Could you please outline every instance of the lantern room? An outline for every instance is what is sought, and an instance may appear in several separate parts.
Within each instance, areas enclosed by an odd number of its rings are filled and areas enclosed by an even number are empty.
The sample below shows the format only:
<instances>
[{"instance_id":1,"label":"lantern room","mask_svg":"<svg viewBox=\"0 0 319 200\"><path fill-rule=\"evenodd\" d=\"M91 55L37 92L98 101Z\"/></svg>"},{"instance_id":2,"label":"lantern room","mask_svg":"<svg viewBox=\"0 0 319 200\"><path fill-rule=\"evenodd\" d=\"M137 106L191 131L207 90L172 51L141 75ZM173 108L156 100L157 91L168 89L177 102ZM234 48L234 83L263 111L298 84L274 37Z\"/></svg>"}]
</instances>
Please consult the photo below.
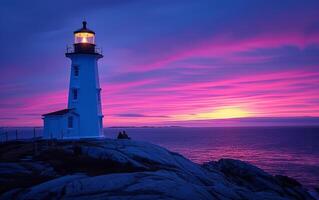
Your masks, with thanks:
<instances>
[{"instance_id":1,"label":"lantern room","mask_svg":"<svg viewBox=\"0 0 319 200\"><path fill-rule=\"evenodd\" d=\"M95 32L87 28L87 23L88 22L84 21L81 23L83 24L82 28L78 29L79 30L74 31L74 42L73 47L74 45L73 52L71 48L71 52L67 47L67 54L70 53L90 54L99 54L97 51L96 47L95 49Z\"/></svg>"},{"instance_id":2,"label":"lantern room","mask_svg":"<svg viewBox=\"0 0 319 200\"><path fill-rule=\"evenodd\" d=\"M76 33L74 39L75 39L74 42L75 44L80 43L88 43L93 44L96 42L94 41L95 37L94 34L90 33L82 32L78 32L80 33Z\"/></svg>"},{"instance_id":3,"label":"lantern room","mask_svg":"<svg viewBox=\"0 0 319 200\"><path fill-rule=\"evenodd\" d=\"M85 21L83 21L83 27L80 29L74 32L74 43L76 44L80 43L84 43L95 44L95 35L94 31L91 30L87 28L87 22Z\"/></svg>"}]
</instances>

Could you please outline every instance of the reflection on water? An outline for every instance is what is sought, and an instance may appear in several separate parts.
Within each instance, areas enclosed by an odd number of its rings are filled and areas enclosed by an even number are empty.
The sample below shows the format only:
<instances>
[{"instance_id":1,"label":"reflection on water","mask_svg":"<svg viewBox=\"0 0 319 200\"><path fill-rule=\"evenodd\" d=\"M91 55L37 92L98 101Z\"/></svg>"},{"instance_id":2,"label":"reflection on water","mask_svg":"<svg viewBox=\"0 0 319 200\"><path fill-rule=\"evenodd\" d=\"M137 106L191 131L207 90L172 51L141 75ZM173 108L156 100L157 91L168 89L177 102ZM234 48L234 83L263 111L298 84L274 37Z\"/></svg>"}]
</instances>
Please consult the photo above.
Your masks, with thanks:
<instances>
[{"instance_id":1,"label":"reflection on water","mask_svg":"<svg viewBox=\"0 0 319 200\"><path fill-rule=\"evenodd\" d=\"M150 142L167 148L172 151L176 151L195 162L201 163L222 158L232 158L247 161L273 174L280 174L289 176L295 178L307 186L319 186L319 127L269 127L213 128L191 128L173 127L171 128L125 128L126 131L132 139ZM18 135L13 127L5 131L9 131L8 139L14 139L17 135L19 139L42 135L42 128L32 129L34 128L18 128ZM112 138L116 138L118 132L125 129L109 128L104 129L105 137ZM6 140L5 136L1 135L0 140Z\"/></svg>"}]
</instances>

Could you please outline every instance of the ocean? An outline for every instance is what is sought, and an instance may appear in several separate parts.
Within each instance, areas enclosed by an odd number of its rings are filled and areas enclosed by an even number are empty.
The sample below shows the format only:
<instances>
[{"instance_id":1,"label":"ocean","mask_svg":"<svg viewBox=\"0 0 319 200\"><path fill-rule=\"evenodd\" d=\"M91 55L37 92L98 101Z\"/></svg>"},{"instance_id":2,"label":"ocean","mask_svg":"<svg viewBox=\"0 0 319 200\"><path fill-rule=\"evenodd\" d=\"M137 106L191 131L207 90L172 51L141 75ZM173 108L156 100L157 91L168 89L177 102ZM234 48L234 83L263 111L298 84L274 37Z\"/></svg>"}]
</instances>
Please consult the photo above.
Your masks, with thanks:
<instances>
[{"instance_id":1,"label":"ocean","mask_svg":"<svg viewBox=\"0 0 319 200\"><path fill-rule=\"evenodd\" d=\"M193 161L200 164L204 162L226 158L239 159L253 164L272 174L286 175L294 178L303 184L310 187L319 186L319 127L249 127L197 128L172 127L168 128L127 128L123 129L113 128L108 128L104 130L107 137L115 138L119 130L125 130L132 139L150 142L167 148L172 151L178 152Z\"/></svg>"},{"instance_id":2,"label":"ocean","mask_svg":"<svg viewBox=\"0 0 319 200\"><path fill-rule=\"evenodd\" d=\"M157 128L105 128L104 133L107 138L116 138L119 131L125 130L128 135L134 140L144 141L156 144L181 154L193 161L200 164L206 162L223 158L230 158L243 160L253 164L272 174L286 175L296 179L307 187L319 187L319 127L236 127L202 128L176 127L167 127ZM42 135L42 128L38 128L34 130L30 128L18 128L18 138L23 138L32 137L34 133L37 137ZM14 127L9 129L9 139L15 138L16 135ZM2 135L0 140L7 139Z\"/></svg>"}]
</instances>

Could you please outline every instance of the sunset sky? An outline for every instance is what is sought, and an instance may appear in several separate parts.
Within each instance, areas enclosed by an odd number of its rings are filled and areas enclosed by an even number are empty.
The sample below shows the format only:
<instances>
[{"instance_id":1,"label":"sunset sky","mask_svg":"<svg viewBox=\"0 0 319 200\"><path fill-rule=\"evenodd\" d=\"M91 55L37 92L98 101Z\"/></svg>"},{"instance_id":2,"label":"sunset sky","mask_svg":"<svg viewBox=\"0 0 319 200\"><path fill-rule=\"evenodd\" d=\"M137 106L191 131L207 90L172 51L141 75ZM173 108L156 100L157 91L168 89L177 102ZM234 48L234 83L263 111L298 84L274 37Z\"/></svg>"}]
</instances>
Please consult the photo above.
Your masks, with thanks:
<instances>
[{"instance_id":1,"label":"sunset sky","mask_svg":"<svg viewBox=\"0 0 319 200\"><path fill-rule=\"evenodd\" d=\"M96 32L96 44L103 49L104 58L99 61L99 69L102 92L104 126L149 125L174 125L197 126L231 125L288 124L308 123L319 124L319 0L313 0L189 0L153 0L65 1L32 1L1 0L0 5L0 52L0 126L42 126L41 114L66 108L70 70L70 60L65 57L66 45L73 44L73 31L81 27L83 18L87 20L89 28Z\"/></svg>"}]
</instances>

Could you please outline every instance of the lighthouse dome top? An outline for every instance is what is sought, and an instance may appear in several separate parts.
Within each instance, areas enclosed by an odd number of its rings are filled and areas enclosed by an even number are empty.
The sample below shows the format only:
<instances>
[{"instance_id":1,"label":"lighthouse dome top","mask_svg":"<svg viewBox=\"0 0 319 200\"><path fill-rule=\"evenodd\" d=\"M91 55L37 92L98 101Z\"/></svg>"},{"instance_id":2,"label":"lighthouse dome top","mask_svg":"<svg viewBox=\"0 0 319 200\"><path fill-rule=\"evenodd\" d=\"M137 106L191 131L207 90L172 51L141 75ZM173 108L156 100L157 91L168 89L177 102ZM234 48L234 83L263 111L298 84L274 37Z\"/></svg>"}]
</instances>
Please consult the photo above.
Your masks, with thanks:
<instances>
[{"instance_id":1,"label":"lighthouse dome top","mask_svg":"<svg viewBox=\"0 0 319 200\"><path fill-rule=\"evenodd\" d=\"M87 23L88 22L84 21L81 23L83 24L82 28L78 29L79 30L74 31L74 34L79 33L90 33L95 34L95 32L87 28Z\"/></svg>"}]
</instances>

